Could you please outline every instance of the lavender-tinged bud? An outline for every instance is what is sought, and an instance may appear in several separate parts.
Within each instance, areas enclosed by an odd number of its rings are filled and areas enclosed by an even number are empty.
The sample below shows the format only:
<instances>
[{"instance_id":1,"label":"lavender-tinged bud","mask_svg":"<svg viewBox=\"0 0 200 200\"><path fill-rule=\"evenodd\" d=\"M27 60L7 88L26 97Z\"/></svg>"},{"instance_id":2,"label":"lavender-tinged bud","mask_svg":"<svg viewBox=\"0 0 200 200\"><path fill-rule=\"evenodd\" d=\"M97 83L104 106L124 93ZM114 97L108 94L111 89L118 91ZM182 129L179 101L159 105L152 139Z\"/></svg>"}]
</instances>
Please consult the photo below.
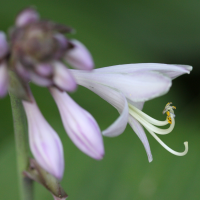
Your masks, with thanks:
<instances>
[{"instance_id":1,"label":"lavender-tinged bud","mask_svg":"<svg viewBox=\"0 0 200 200\"><path fill-rule=\"evenodd\" d=\"M59 88L66 91L73 91L75 90L77 85L76 86L76 82L73 76L68 68L60 62L54 62L54 75L53 80L55 85Z\"/></svg>"},{"instance_id":2,"label":"lavender-tinged bud","mask_svg":"<svg viewBox=\"0 0 200 200\"><path fill-rule=\"evenodd\" d=\"M9 82L8 73L7 66L5 62L4 62L0 64L0 97L4 97L7 93Z\"/></svg>"},{"instance_id":3,"label":"lavender-tinged bud","mask_svg":"<svg viewBox=\"0 0 200 200\"><path fill-rule=\"evenodd\" d=\"M64 170L64 160L62 143L61 143L60 139L57 134L44 118L39 109L36 103L36 102L31 103L23 101L23 106L24 106L28 122L29 136L29 141L31 150L35 158L40 165L48 172L54 176L58 179L62 179Z\"/></svg>"},{"instance_id":4,"label":"lavender-tinged bud","mask_svg":"<svg viewBox=\"0 0 200 200\"><path fill-rule=\"evenodd\" d=\"M44 77L51 76L53 73L53 67L49 64L38 64L37 66L36 64L35 70L39 75Z\"/></svg>"},{"instance_id":5,"label":"lavender-tinged bud","mask_svg":"<svg viewBox=\"0 0 200 200\"><path fill-rule=\"evenodd\" d=\"M6 36L5 33L0 31L0 59L4 58L8 52L8 44L6 40Z\"/></svg>"},{"instance_id":6,"label":"lavender-tinged bud","mask_svg":"<svg viewBox=\"0 0 200 200\"><path fill-rule=\"evenodd\" d=\"M27 25L27 24L35 22L39 20L39 14L32 8L27 8L25 9L19 13L16 19L16 23L15 21L16 26L21 27Z\"/></svg>"},{"instance_id":7,"label":"lavender-tinged bud","mask_svg":"<svg viewBox=\"0 0 200 200\"><path fill-rule=\"evenodd\" d=\"M50 91L58 107L59 111L61 115L62 121L66 131L71 139L79 149L88 155L95 159L102 159L104 155L104 149L102 137L100 130L98 125L92 116L87 111L82 108L72 100L68 94L64 92L60 92L60 91L54 88L50 88Z\"/></svg>"},{"instance_id":8,"label":"lavender-tinged bud","mask_svg":"<svg viewBox=\"0 0 200 200\"><path fill-rule=\"evenodd\" d=\"M73 48L69 49L66 54L65 58L68 63L72 66L78 69L85 70L92 70L94 66L94 63L91 55L87 48L80 42L76 40L72 40L70 41L73 46Z\"/></svg>"},{"instance_id":9,"label":"lavender-tinged bud","mask_svg":"<svg viewBox=\"0 0 200 200\"><path fill-rule=\"evenodd\" d=\"M31 81L40 86L44 87L48 87L52 85L53 83L54 82L50 79L45 77L40 76L37 74L33 72L32 73L31 71L30 76Z\"/></svg>"}]
</instances>

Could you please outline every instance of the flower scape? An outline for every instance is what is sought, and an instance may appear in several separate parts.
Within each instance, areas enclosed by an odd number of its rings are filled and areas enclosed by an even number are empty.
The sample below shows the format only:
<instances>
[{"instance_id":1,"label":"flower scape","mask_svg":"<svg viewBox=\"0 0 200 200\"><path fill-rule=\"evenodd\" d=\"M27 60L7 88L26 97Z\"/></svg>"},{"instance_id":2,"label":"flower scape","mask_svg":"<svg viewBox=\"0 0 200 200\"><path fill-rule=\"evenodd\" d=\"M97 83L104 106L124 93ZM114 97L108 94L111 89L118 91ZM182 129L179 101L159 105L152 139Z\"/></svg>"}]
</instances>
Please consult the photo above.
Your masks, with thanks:
<instances>
[{"instance_id":1,"label":"flower scape","mask_svg":"<svg viewBox=\"0 0 200 200\"><path fill-rule=\"evenodd\" d=\"M164 135L170 133L173 129L175 125L175 119L174 109L176 108L169 103L165 106L163 113L167 115L166 121L159 121L145 114L142 110L145 101L161 96L168 92L172 84L172 80L177 77L184 74L189 74L192 69L192 66L161 64L153 63L129 64L106 67L93 70L94 65L92 57L90 53L82 43L76 40L68 38L63 34L72 33L73 29L67 26L46 20L41 20L35 9L31 8L27 8L20 12L16 18L15 26L10 29L8 39L4 33L0 31L0 96L4 97L8 91L22 100L23 106L26 114L28 125L29 144L32 153L35 159L31 161L31 165L40 170L44 170L57 179L61 181L64 171L64 156L62 144L59 137L43 116L38 107L29 87L29 83L32 82L40 86L48 88L57 105L66 132L75 145L84 153L93 158L99 160L104 157L104 148L102 136L114 137L123 133L128 122L143 144L147 154L150 163L153 159L148 141L143 127L166 149L175 155L182 156L186 154L188 150L188 143L184 142L185 148L184 152L176 152L163 143L156 134ZM67 93L75 90L78 85L82 85L97 94L117 109L120 115L116 121L105 130L102 133L97 123L91 114L77 104ZM66 195L57 196L53 191L51 191L55 199L66 199ZM42 182L28 173L24 173L29 177L41 183ZM158 128L157 126L164 126L170 124L169 128L165 129ZM70 69L66 66L69 65L76 69Z\"/></svg>"}]
</instances>

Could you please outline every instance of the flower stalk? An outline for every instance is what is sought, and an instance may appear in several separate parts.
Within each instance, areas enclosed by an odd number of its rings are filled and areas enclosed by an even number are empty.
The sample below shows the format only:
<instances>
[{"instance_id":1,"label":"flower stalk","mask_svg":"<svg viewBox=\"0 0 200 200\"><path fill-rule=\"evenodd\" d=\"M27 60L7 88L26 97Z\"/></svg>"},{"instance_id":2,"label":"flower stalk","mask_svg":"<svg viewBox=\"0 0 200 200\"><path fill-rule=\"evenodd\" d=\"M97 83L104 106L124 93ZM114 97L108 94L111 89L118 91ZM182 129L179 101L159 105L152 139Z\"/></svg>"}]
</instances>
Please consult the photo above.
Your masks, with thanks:
<instances>
[{"instance_id":1,"label":"flower stalk","mask_svg":"<svg viewBox=\"0 0 200 200\"><path fill-rule=\"evenodd\" d=\"M10 96L12 111L14 125L15 139L16 150L17 164L18 176L19 180L20 194L20 199L23 200L33 200L33 181L27 177L23 176L23 171L25 171L28 169L29 163L28 150L29 152L28 143L28 133L27 129L26 118L23 107L22 102L22 101L10 92Z\"/></svg>"}]
</instances>

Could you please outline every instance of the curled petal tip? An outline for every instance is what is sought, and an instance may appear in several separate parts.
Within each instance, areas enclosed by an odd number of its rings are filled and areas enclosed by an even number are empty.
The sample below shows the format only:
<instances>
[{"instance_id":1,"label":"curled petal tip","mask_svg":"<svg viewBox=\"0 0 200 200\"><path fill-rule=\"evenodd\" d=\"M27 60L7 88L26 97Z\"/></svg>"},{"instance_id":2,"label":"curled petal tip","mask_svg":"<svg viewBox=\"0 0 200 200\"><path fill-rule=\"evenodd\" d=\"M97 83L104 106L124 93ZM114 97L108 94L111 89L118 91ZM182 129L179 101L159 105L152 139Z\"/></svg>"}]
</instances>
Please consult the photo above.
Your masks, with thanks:
<instances>
[{"instance_id":1,"label":"curled petal tip","mask_svg":"<svg viewBox=\"0 0 200 200\"><path fill-rule=\"evenodd\" d=\"M94 66L94 63L91 55L87 48L80 42L76 40L72 40L70 41L73 46L73 48L67 51L66 56L65 58L67 62L75 68L85 70L92 70Z\"/></svg>"}]
</instances>

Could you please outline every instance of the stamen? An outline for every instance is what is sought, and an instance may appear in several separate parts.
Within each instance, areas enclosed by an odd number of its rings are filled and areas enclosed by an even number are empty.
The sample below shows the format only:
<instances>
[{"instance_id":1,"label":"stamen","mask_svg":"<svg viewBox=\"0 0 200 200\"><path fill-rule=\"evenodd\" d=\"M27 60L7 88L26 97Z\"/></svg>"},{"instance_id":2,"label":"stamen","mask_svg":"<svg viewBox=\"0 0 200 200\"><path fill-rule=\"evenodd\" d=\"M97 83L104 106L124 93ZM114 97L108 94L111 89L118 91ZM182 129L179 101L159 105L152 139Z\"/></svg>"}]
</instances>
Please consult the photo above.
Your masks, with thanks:
<instances>
[{"instance_id":1,"label":"stamen","mask_svg":"<svg viewBox=\"0 0 200 200\"><path fill-rule=\"evenodd\" d=\"M169 124L172 124L172 118L171 120L172 116L174 119L175 115L173 109L177 109L176 108L175 106L169 106L173 103L171 102L169 103L167 103L163 111L163 115L165 112L167 115L167 120Z\"/></svg>"},{"instance_id":2,"label":"stamen","mask_svg":"<svg viewBox=\"0 0 200 200\"><path fill-rule=\"evenodd\" d=\"M144 113L133 105L129 104L129 113L144 126L155 139L167 150L171 153L178 156L184 156L188 151L188 142L184 142L185 148L184 152L177 152L168 147L156 134L162 134L162 135L170 133L173 129L175 125L175 121L174 116L175 118L174 109L176 109L176 107L175 106L171 106L172 102L168 102L170 103L167 103L163 111L163 114L166 113L167 117L165 121L160 121L153 118ZM170 126L168 129L161 129L153 125L162 126L167 125L169 122Z\"/></svg>"},{"instance_id":3,"label":"stamen","mask_svg":"<svg viewBox=\"0 0 200 200\"><path fill-rule=\"evenodd\" d=\"M159 126L163 126L168 124L168 121L167 120L163 121L160 121L153 118L149 116L134 106L130 104L129 103L129 108L133 110L133 111L137 113L144 119L152 124Z\"/></svg>"},{"instance_id":4,"label":"stamen","mask_svg":"<svg viewBox=\"0 0 200 200\"><path fill-rule=\"evenodd\" d=\"M131 109L130 108L129 112L132 116L136 118L145 128L150 129L156 133L159 134L164 135L170 133L173 129L175 125L175 120L172 118L173 123L172 123L168 129L161 129L157 127L156 127L147 121L141 116L139 115ZM168 121L164 121L165 123L164 125L168 124Z\"/></svg>"}]
</instances>

